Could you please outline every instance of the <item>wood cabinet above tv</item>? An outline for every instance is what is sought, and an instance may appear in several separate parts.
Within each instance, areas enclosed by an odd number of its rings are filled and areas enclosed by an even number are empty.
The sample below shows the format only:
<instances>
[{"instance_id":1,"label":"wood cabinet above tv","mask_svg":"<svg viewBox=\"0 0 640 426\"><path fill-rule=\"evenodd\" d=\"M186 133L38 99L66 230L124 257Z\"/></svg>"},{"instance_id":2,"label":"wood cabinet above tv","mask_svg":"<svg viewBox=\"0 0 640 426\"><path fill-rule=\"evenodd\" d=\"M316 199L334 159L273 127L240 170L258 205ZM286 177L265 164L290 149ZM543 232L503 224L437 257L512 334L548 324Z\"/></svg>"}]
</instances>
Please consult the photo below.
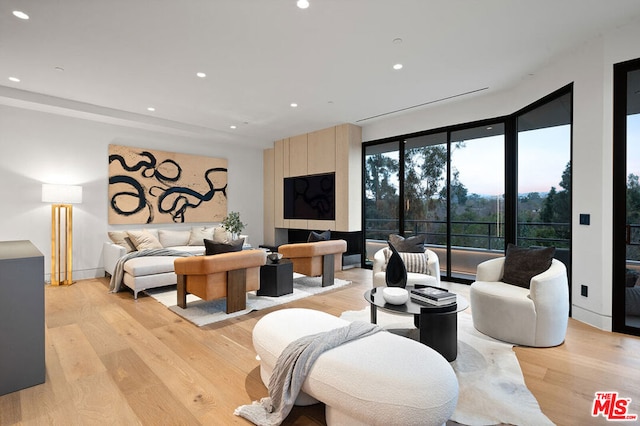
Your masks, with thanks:
<instances>
[{"instance_id":1,"label":"wood cabinet above tv","mask_svg":"<svg viewBox=\"0 0 640 426\"><path fill-rule=\"evenodd\" d=\"M276 141L274 147L264 151L264 173L265 243L273 242L274 228L319 229L329 229L348 232L361 230L361 152L362 138L361 128L352 124L344 124ZM312 175L335 172L336 198L335 220L302 220L284 219L284 199L283 186L285 177Z\"/></svg>"}]
</instances>

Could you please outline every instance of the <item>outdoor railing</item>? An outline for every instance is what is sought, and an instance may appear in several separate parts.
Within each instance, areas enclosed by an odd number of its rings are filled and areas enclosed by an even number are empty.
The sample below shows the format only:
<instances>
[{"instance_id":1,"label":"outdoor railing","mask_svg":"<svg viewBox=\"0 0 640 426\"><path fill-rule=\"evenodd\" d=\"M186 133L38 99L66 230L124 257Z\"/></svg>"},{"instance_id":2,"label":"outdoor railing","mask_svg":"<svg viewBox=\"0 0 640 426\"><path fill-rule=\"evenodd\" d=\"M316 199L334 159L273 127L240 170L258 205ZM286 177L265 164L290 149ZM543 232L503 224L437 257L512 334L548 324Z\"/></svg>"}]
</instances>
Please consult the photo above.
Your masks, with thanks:
<instances>
[{"instance_id":1,"label":"outdoor railing","mask_svg":"<svg viewBox=\"0 0 640 426\"><path fill-rule=\"evenodd\" d=\"M504 224L486 221L451 221L451 246L465 247L489 250L504 250ZM570 223L518 222L517 227L518 242L523 245L554 246L560 248L569 248ZM407 220L405 230L405 236L424 234L427 235L427 244L446 245L446 221L424 220ZM391 219L366 219L365 224L365 239L387 240L390 233L398 233L397 220Z\"/></svg>"}]
</instances>

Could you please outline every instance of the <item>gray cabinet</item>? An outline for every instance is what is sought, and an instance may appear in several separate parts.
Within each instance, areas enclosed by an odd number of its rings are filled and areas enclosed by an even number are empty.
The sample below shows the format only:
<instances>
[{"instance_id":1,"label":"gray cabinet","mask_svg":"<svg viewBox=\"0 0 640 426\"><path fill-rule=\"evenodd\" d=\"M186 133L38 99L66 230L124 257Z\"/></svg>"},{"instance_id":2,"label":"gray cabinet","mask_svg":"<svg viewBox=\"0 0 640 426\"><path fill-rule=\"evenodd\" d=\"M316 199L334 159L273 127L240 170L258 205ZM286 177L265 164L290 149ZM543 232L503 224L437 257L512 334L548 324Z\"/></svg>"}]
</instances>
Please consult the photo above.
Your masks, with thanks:
<instances>
[{"instance_id":1,"label":"gray cabinet","mask_svg":"<svg viewBox=\"0 0 640 426\"><path fill-rule=\"evenodd\" d=\"M30 241L0 241L0 395L2 395L45 382L44 290L44 256Z\"/></svg>"}]
</instances>

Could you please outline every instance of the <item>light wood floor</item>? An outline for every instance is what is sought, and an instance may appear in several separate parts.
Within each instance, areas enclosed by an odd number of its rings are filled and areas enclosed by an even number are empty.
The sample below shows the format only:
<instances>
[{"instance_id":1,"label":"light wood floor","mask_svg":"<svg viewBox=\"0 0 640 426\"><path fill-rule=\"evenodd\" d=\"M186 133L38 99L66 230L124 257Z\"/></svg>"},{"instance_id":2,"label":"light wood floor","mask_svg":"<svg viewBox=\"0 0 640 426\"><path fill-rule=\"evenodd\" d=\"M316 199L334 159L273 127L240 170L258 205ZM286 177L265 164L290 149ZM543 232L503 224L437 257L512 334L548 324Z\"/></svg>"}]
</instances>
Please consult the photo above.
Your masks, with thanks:
<instances>
[{"instance_id":1,"label":"light wood floor","mask_svg":"<svg viewBox=\"0 0 640 426\"><path fill-rule=\"evenodd\" d=\"M44 384L0 397L0 424L42 425L133 424L155 425L159 424L248 425L246 421L233 415L235 407L266 396L266 389L261 382L251 340L252 327L268 310L200 328L182 319L151 298L141 294L136 302L128 291L108 295L106 279L81 280L70 287L45 287L46 321L46 356L47 378ZM595 391L618 391L621 397L632 398L631 413L640 414L640 338L604 332L570 319L566 342L559 347L546 349L515 348L528 386L538 400L544 413L558 425L607 424L602 417L595 419L589 415ZM285 305L322 310L337 315L346 310L359 310L368 306L361 295L371 286L371 270L352 269L336 274L341 278L354 281L352 285ZM294 409L285 425L324 425L323 406L316 406Z\"/></svg>"}]
</instances>

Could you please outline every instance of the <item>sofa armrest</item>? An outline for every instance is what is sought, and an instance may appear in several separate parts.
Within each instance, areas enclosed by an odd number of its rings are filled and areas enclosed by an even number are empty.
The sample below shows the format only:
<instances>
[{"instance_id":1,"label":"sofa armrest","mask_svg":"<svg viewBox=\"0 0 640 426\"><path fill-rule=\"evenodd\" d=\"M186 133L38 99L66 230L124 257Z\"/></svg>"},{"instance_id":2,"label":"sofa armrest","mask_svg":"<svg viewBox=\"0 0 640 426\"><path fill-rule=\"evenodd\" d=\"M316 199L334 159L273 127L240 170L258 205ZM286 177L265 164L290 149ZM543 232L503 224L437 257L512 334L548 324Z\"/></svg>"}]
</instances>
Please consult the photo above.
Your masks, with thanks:
<instances>
[{"instance_id":1,"label":"sofa armrest","mask_svg":"<svg viewBox=\"0 0 640 426\"><path fill-rule=\"evenodd\" d=\"M176 258L174 262L174 270L177 275L206 275L229 271L262 266L266 263L266 252L263 250L242 250L242 251L218 254L217 255L184 257Z\"/></svg>"},{"instance_id":2,"label":"sofa armrest","mask_svg":"<svg viewBox=\"0 0 640 426\"><path fill-rule=\"evenodd\" d=\"M491 282L496 282L501 281L504 271L504 256L499 258L491 259L478 264L476 274L476 281Z\"/></svg>"},{"instance_id":3,"label":"sofa armrest","mask_svg":"<svg viewBox=\"0 0 640 426\"><path fill-rule=\"evenodd\" d=\"M114 243L110 242L105 242L103 245L103 261L105 272L111 275L113 275L117 261L126 254L127 250L123 247Z\"/></svg>"},{"instance_id":4,"label":"sofa armrest","mask_svg":"<svg viewBox=\"0 0 640 426\"><path fill-rule=\"evenodd\" d=\"M427 256L428 275L434 276L436 279L438 287L441 282L440 272L439 259L436 253L431 250L427 249L426 248L425 253Z\"/></svg>"},{"instance_id":5,"label":"sofa armrest","mask_svg":"<svg viewBox=\"0 0 640 426\"><path fill-rule=\"evenodd\" d=\"M295 243L282 245L278 248L278 252L282 254L284 258L305 258L330 254L337 254L346 252L347 248L347 243L343 240L329 240L325 241L322 241L306 243Z\"/></svg>"},{"instance_id":6,"label":"sofa armrest","mask_svg":"<svg viewBox=\"0 0 640 426\"><path fill-rule=\"evenodd\" d=\"M553 258L551 267L544 272L533 277L530 282L530 297L537 306L539 304L548 306L553 305L566 305L568 314L568 305L569 301L568 288L568 279L565 264Z\"/></svg>"},{"instance_id":7,"label":"sofa armrest","mask_svg":"<svg viewBox=\"0 0 640 426\"><path fill-rule=\"evenodd\" d=\"M373 270L373 276L377 273L383 272L383 269L386 263L385 252L384 253L385 248L378 250L374 255L372 268Z\"/></svg>"}]
</instances>

